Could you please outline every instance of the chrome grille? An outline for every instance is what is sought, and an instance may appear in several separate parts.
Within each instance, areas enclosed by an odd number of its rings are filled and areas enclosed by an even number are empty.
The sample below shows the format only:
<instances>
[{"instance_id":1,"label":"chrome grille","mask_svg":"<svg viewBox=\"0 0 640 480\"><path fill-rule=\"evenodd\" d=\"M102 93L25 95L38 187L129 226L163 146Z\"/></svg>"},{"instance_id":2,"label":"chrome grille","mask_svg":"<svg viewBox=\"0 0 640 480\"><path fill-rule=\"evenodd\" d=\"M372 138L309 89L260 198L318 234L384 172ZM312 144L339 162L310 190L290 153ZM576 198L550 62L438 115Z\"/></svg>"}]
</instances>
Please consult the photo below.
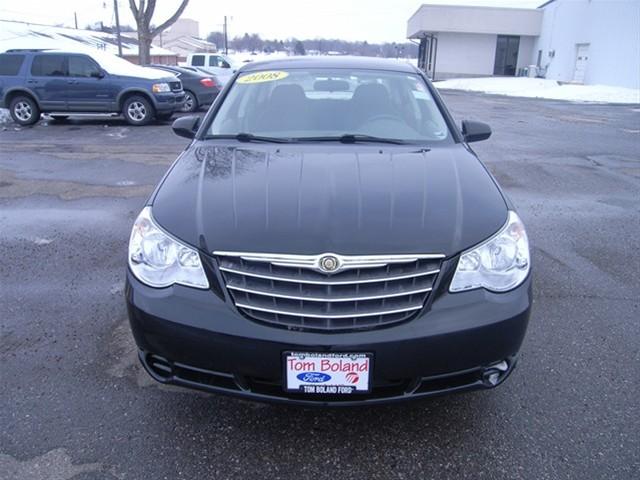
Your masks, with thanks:
<instances>
[{"instance_id":1,"label":"chrome grille","mask_svg":"<svg viewBox=\"0 0 640 480\"><path fill-rule=\"evenodd\" d=\"M344 256L333 254L311 256L230 252L214 252L228 291L237 308L248 317L258 321L281 326L306 330L340 331L375 328L407 320L422 309L434 285L443 256L438 254L359 256ZM338 261L334 272L322 271L322 260L329 256Z\"/></svg>"},{"instance_id":2,"label":"chrome grille","mask_svg":"<svg viewBox=\"0 0 640 480\"><path fill-rule=\"evenodd\" d=\"M169 84L172 91L181 91L182 89L182 85L181 81L170 81Z\"/></svg>"}]
</instances>

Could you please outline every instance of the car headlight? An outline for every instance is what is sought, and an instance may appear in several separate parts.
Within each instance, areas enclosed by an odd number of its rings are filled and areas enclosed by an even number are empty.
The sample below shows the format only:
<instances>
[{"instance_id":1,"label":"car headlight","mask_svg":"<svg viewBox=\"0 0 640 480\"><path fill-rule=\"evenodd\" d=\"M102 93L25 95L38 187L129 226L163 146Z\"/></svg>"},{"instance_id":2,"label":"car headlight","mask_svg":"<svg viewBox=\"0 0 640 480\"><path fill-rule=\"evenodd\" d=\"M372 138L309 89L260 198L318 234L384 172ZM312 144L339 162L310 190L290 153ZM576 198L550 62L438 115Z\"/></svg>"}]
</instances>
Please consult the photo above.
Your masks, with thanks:
<instances>
[{"instance_id":1,"label":"car headlight","mask_svg":"<svg viewBox=\"0 0 640 480\"><path fill-rule=\"evenodd\" d=\"M170 236L158 227L151 216L151 207L145 207L136 219L132 231L129 244L128 261L130 269L136 278L147 285L158 288L167 287L176 283L192 287L207 289L209 284L202 266L199 254L196 250L183 244Z\"/></svg>"},{"instance_id":2,"label":"car headlight","mask_svg":"<svg viewBox=\"0 0 640 480\"><path fill-rule=\"evenodd\" d=\"M526 278L530 269L530 256L527 235L523 224L515 212L509 211L507 222L501 230L485 242L461 254L450 288L450 292L458 292L478 288L483 288L496 292L504 292L519 286Z\"/></svg>"},{"instance_id":3,"label":"car headlight","mask_svg":"<svg viewBox=\"0 0 640 480\"><path fill-rule=\"evenodd\" d=\"M170 87L168 83L158 83L152 85L152 91L155 93L164 93L169 92L171 91Z\"/></svg>"}]
</instances>

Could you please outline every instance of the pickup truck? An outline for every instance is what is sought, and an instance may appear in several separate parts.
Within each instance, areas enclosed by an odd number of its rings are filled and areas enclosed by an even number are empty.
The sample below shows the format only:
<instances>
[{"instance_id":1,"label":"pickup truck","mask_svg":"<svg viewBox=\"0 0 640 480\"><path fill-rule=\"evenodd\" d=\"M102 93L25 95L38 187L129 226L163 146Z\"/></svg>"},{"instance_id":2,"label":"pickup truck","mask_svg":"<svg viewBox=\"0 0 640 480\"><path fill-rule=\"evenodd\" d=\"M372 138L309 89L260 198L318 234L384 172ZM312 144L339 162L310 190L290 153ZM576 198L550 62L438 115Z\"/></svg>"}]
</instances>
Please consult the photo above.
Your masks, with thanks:
<instances>
[{"instance_id":1,"label":"pickup truck","mask_svg":"<svg viewBox=\"0 0 640 480\"><path fill-rule=\"evenodd\" d=\"M216 53L195 53L187 55L187 61L182 64L182 66L197 67L201 70L214 75L218 78L223 85L226 84L235 72L237 68L232 60L228 57L222 54Z\"/></svg>"}]
</instances>

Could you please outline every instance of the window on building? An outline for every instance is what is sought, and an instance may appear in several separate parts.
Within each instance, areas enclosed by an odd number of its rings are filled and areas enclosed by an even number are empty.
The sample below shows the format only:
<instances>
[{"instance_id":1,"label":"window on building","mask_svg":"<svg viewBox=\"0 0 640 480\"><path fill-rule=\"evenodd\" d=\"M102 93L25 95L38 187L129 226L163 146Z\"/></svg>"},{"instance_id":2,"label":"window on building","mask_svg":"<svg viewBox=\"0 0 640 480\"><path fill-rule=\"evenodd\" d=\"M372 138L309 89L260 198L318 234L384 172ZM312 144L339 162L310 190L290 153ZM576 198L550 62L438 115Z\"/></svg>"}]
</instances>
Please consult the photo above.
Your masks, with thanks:
<instances>
[{"instance_id":1,"label":"window on building","mask_svg":"<svg viewBox=\"0 0 640 480\"><path fill-rule=\"evenodd\" d=\"M513 76L516 74L520 36L516 36L498 35L497 39L495 60L494 69L494 75L500 75Z\"/></svg>"},{"instance_id":2,"label":"window on building","mask_svg":"<svg viewBox=\"0 0 640 480\"><path fill-rule=\"evenodd\" d=\"M64 55L50 54L45 55L36 55L31 66L31 74L35 76L66 76L65 57Z\"/></svg>"},{"instance_id":3,"label":"window on building","mask_svg":"<svg viewBox=\"0 0 640 480\"><path fill-rule=\"evenodd\" d=\"M542 50L538 50L538 52L536 65L539 69L542 65L541 66L542 61L542 55L543 51Z\"/></svg>"}]
</instances>

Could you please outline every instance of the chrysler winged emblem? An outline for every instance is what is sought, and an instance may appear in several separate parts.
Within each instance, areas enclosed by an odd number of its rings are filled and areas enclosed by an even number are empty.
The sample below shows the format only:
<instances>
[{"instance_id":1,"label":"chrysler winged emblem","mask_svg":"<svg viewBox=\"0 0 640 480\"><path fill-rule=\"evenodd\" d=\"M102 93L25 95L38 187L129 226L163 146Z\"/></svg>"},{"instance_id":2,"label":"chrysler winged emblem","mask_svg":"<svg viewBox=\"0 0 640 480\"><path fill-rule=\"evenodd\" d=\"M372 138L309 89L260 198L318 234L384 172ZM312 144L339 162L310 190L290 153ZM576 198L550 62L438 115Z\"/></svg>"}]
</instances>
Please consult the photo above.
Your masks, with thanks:
<instances>
[{"instance_id":1,"label":"chrysler winged emblem","mask_svg":"<svg viewBox=\"0 0 640 480\"><path fill-rule=\"evenodd\" d=\"M339 262L338 258L332 255L326 255L320 258L319 265L322 271L329 273L334 272L339 268Z\"/></svg>"}]
</instances>

